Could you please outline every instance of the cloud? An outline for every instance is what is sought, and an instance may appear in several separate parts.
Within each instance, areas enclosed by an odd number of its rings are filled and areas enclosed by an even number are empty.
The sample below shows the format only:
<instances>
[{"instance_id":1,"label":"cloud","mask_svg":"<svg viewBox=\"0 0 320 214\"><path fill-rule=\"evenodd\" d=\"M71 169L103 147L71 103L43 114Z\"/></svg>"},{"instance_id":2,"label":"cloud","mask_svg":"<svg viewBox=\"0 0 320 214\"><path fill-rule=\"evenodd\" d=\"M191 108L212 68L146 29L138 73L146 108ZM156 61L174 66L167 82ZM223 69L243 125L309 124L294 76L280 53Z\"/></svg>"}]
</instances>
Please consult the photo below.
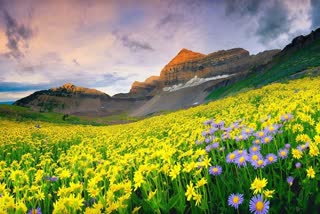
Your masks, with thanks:
<instances>
[{"instance_id":1,"label":"cloud","mask_svg":"<svg viewBox=\"0 0 320 214\"><path fill-rule=\"evenodd\" d=\"M226 15L232 15L236 13L238 13L241 15L256 15L259 11L261 7L261 5L265 2L261 0L226 0L225 3L226 3L226 7L225 9Z\"/></svg>"},{"instance_id":2,"label":"cloud","mask_svg":"<svg viewBox=\"0 0 320 214\"><path fill-rule=\"evenodd\" d=\"M313 28L317 28L320 27L320 0L311 0L311 12L312 26Z\"/></svg>"},{"instance_id":3,"label":"cloud","mask_svg":"<svg viewBox=\"0 0 320 214\"><path fill-rule=\"evenodd\" d=\"M146 51L154 51L154 48L148 43L144 41L140 41L134 38L132 38L127 34L120 35L120 33L118 32L114 32L113 34L120 42L121 40L122 45L128 48L132 51L135 52L143 50Z\"/></svg>"},{"instance_id":4,"label":"cloud","mask_svg":"<svg viewBox=\"0 0 320 214\"><path fill-rule=\"evenodd\" d=\"M181 14L167 13L169 14L167 14L159 20L158 24L157 25L158 29L159 28L163 27L169 24L178 24L182 22L183 22L184 18L185 17Z\"/></svg>"},{"instance_id":5,"label":"cloud","mask_svg":"<svg viewBox=\"0 0 320 214\"><path fill-rule=\"evenodd\" d=\"M288 33L290 29L291 25L291 21L288 17L288 10L286 6L280 1L276 2L267 9L265 10L263 14L258 21L259 23L256 33L256 35L260 37L260 41L263 43L267 44L271 41L278 38L281 34Z\"/></svg>"},{"instance_id":6,"label":"cloud","mask_svg":"<svg viewBox=\"0 0 320 214\"><path fill-rule=\"evenodd\" d=\"M33 36L33 32L31 28L30 27L23 24L18 24L16 20L9 14L7 10L3 9L0 12L2 12L2 17L5 24L6 32L6 36L8 41L6 45L9 50L11 50L6 55L11 56L17 59L18 59L24 56L24 55L20 49L19 44L20 42L24 43L25 46L29 46L28 45L27 41Z\"/></svg>"},{"instance_id":7,"label":"cloud","mask_svg":"<svg viewBox=\"0 0 320 214\"><path fill-rule=\"evenodd\" d=\"M255 31L255 35L258 36L260 42L266 45L278 38L283 37L283 34L288 34L291 28L292 23L294 20L289 17L289 5L285 4L285 1L281 0L270 0L266 1L254 0L226 0L225 11L226 15L230 16L237 15L235 16L254 18L257 20L257 27Z\"/></svg>"}]
</instances>

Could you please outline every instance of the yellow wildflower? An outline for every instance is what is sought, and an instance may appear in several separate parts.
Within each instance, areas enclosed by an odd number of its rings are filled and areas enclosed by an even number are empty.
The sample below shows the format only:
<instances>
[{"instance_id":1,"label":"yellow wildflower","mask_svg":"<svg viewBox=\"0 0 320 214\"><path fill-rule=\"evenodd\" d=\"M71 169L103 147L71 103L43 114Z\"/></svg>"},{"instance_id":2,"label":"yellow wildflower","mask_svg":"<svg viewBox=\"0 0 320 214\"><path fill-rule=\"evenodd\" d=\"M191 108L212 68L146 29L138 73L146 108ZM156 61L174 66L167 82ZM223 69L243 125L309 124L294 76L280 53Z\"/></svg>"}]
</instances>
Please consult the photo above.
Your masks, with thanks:
<instances>
[{"instance_id":1,"label":"yellow wildflower","mask_svg":"<svg viewBox=\"0 0 320 214\"><path fill-rule=\"evenodd\" d=\"M263 178L264 179L258 179L257 176L251 185L250 189L255 191L253 192L254 194L261 193L263 189L267 184L267 182L268 184L267 179Z\"/></svg>"}]
</instances>

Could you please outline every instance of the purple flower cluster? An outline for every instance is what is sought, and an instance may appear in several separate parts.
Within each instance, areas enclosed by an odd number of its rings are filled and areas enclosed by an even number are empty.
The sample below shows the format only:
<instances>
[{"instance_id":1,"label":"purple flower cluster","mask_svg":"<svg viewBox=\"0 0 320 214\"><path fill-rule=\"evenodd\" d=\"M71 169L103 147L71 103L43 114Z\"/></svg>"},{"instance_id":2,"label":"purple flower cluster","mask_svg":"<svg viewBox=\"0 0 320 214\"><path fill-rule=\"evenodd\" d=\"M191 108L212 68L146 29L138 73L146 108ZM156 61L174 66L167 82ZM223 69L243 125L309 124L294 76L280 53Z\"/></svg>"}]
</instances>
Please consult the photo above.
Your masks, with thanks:
<instances>
[{"instance_id":1,"label":"purple flower cluster","mask_svg":"<svg viewBox=\"0 0 320 214\"><path fill-rule=\"evenodd\" d=\"M39 206L38 208L29 210L28 214L42 214L41 208Z\"/></svg>"},{"instance_id":2,"label":"purple flower cluster","mask_svg":"<svg viewBox=\"0 0 320 214\"><path fill-rule=\"evenodd\" d=\"M54 177L49 176L45 176L44 175L43 180L48 181L54 182L58 180L58 177L52 176Z\"/></svg>"},{"instance_id":3,"label":"purple flower cluster","mask_svg":"<svg viewBox=\"0 0 320 214\"><path fill-rule=\"evenodd\" d=\"M285 114L281 116L281 121L285 122L290 120L293 119L293 115L289 113Z\"/></svg>"},{"instance_id":4,"label":"purple flower cluster","mask_svg":"<svg viewBox=\"0 0 320 214\"><path fill-rule=\"evenodd\" d=\"M226 162L229 163L235 163L239 167L246 166L248 162L249 163L256 169L261 168L263 168L268 165L277 162L278 158L274 153L267 154L265 158L263 156L260 152L260 147L256 145L254 145L248 150L250 151L248 154L247 150L237 150L226 155Z\"/></svg>"}]
</instances>

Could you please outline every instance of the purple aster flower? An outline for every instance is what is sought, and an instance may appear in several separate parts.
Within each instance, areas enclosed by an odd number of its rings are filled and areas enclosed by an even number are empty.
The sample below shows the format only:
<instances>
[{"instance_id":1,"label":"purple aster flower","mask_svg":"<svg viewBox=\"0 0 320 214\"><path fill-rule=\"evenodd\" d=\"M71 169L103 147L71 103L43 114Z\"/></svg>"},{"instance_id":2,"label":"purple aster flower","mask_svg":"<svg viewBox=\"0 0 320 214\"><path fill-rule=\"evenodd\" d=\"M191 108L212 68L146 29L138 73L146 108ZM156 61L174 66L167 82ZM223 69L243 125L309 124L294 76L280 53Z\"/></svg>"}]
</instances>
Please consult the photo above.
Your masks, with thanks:
<instances>
[{"instance_id":1,"label":"purple aster flower","mask_svg":"<svg viewBox=\"0 0 320 214\"><path fill-rule=\"evenodd\" d=\"M232 131L233 128L231 127L226 127L222 129L223 131L228 133Z\"/></svg>"},{"instance_id":2,"label":"purple aster flower","mask_svg":"<svg viewBox=\"0 0 320 214\"><path fill-rule=\"evenodd\" d=\"M291 186L292 186L294 179L292 176L289 176L287 179L288 184Z\"/></svg>"},{"instance_id":3,"label":"purple aster flower","mask_svg":"<svg viewBox=\"0 0 320 214\"><path fill-rule=\"evenodd\" d=\"M260 168L264 168L266 165L266 160L262 159L258 159L257 161L252 161L250 162L252 166L256 169Z\"/></svg>"},{"instance_id":4,"label":"purple aster flower","mask_svg":"<svg viewBox=\"0 0 320 214\"><path fill-rule=\"evenodd\" d=\"M267 164L271 164L276 162L277 160L277 156L275 154L271 153L267 155L266 156L266 160Z\"/></svg>"},{"instance_id":5,"label":"purple aster flower","mask_svg":"<svg viewBox=\"0 0 320 214\"><path fill-rule=\"evenodd\" d=\"M256 195L251 198L249 208L250 208L250 212L256 214L267 214L269 209L269 206L270 202L263 199L262 195L258 194L260 195Z\"/></svg>"},{"instance_id":6,"label":"purple aster flower","mask_svg":"<svg viewBox=\"0 0 320 214\"><path fill-rule=\"evenodd\" d=\"M241 133L247 135L248 136L252 135L252 134L254 130L251 128L246 128L244 129L243 129Z\"/></svg>"},{"instance_id":7,"label":"purple aster flower","mask_svg":"<svg viewBox=\"0 0 320 214\"><path fill-rule=\"evenodd\" d=\"M242 134L240 135L235 137L235 140L238 142L243 140L247 140L248 139L248 135L244 134Z\"/></svg>"},{"instance_id":8,"label":"purple aster flower","mask_svg":"<svg viewBox=\"0 0 320 214\"><path fill-rule=\"evenodd\" d=\"M28 214L42 214L41 209L39 206L38 208L29 210Z\"/></svg>"},{"instance_id":9,"label":"purple aster flower","mask_svg":"<svg viewBox=\"0 0 320 214\"><path fill-rule=\"evenodd\" d=\"M207 133L206 131L202 131L201 135L204 137L208 134Z\"/></svg>"},{"instance_id":10,"label":"purple aster flower","mask_svg":"<svg viewBox=\"0 0 320 214\"><path fill-rule=\"evenodd\" d=\"M205 143L207 143L207 144L213 141L212 140L212 139L207 137L206 139L205 137Z\"/></svg>"},{"instance_id":11,"label":"purple aster flower","mask_svg":"<svg viewBox=\"0 0 320 214\"><path fill-rule=\"evenodd\" d=\"M224 121L220 121L218 124L218 125L220 128L220 129L224 128L225 122Z\"/></svg>"},{"instance_id":12,"label":"purple aster flower","mask_svg":"<svg viewBox=\"0 0 320 214\"><path fill-rule=\"evenodd\" d=\"M236 159L237 155L236 156L235 152L233 152L229 153L226 157L226 162L229 163L234 163Z\"/></svg>"},{"instance_id":13,"label":"purple aster flower","mask_svg":"<svg viewBox=\"0 0 320 214\"><path fill-rule=\"evenodd\" d=\"M212 148L211 149L211 145L207 145L205 148L206 152L209 153L210 152Z\"/></svg>"},{"instance_id":14,"label":"purple aster flower","mask_svg":"<svg viewBox=\"0 0 320 214\"><path fill-rule=\"evenodd\" d=\"M248 154L247 150L241 149L234 151L237 156L245 155L249 155Z\"/></svg>"},{"instance_id":15,"label":"purple aster flower","mask_svg":"<svg viewBox=\"0 0 320 214\"><path fill-rule=\"evenodd\" d=\"M303 151L307 149L309 147L309 143L304 144L300 145L297 147L298 150Z\"/></svg>"},{"instance_id":16,"label":"purple aster flower","mask_svg":"<svg viewBox=\"0 0 320 214\"><path fill-rule=\"evenodd\" d=\"M255 153L260 151L260 146L256 145L254 145L250 147L249 152L251 153Z\"/></svg>"},{"instance_id":17,"label":"purple aster flower","mask_svg":"<svg viewBox=\"0 0 320 214\"><path fill-rule=\"evenodd\" d=\"M261 144L261 139L258 138L254 140L253 141L252 143L257 145Z\"/></svg>"},{"instance_id":18,"label":"purple aster flower","mask_svg":"<svg viewBox=\"0 0 320 214\"><path fill-rule=\"evenodd\" d=\"M212 150L213 149L217 149L219 147L219 143L217 142L212 144L211 145Z\"/></svg>"},{"instance_id":19,"label":"purple aster flower","mask_svg":"<svg viewBox=\"0 0 320 214\"><path fill-rule=\"evenodd\" d=\"M281 116L281 121L285 122L286 121L291 120L293 117L293 115L289 113L287 114L285 114Z\"/></svg>"},{"instance_id":20,"label":"purple aster flower","mask_svg":"<svg viewBox=\"0 0 320 214\"><path fill-rule=\"evenodd\" d=\"M264 129L265 133L272 134L276 134L279 129L281 126L277 124L275 124L270 126L268 127L267 127Z\"/></svg>"},{"instance_id":21,"label":"purple aster flower","mask_svg":"<svg viewBox=\"0 0 320 214\"><path fill-rule=\"evenodd\" d=\"M239 122L235 122L231 124L229 128L231 129L229 130L235 129L239 127Z\"/></svg>"},{"instance_id":22,"label":"purple aster flower","mask_svg":"<svg viewBox=\"0 0 320 214\"><path fill-rule=\"evenodd\" d=\"M218 129L214 127L212 128L210 128L209 133L211 135L213 135L217 130L218 132Z\"/></svg>"},{"instance_id":23,"label":"purple aster flower","mask_svg":"<svg viewBox=\"0 0 320 214\"><path fill-rule=\"evenodd\" d=\"M209 169L209 173L212 175L217 176L215 175L220 175L222 172L222 167L220 166L211 166Z\"/></svg>"},{"instance_id":24,"label":"purple aster flower","mask_svg":"<svg viewBox=\"0 0 320 214\"><path fill-rule=\"evenodd\" d=\"M266 136L266 133L263 131L256 131L258 132L254 133L254 136L261 139L262 138Z\"/></svg>"},{"instance_id":25,"label":"purple aster flower","mask_svg":"<svg viewBox=\"0 0 320 214\"><path fill-rule=\"evenodd\" d=\"M269 136L266 136L261 139L262 143L267 144L271 142L273 138L271 135L267 135Z\"/></svg>"},{"instance_id":26,"label":"purple aster flower","mask_svg":"<svg viewBox=\"0 0 320 214\"><path fill-rule=\"evenodd\" d=\"M248 156L247 154L243 154L241 155L240 155L236 158L235 163L236 163L238 167L246 166L246 162L248 161Z\"/></svg>"},{"instance_id":27,"label":"purple aster flower","mask_svg":"<svg viewBox=\"0 0 320 214\"><path fill-rule=\"evenodd\" d=\"M57 181L58 179L59 178L54 176L50 178L50 181L53 182Z\"/></svg>"},{"instance_id":28,"label":"purple aster flower","mask_svg":"<svg viewBox=\"0 0 320 214\"><path fill-rule=\"evenodd\" d=\"M209 119L211 120L204 121L203 124L205 125L209 125L213 123L213 119Z\"/></svg>"},{"instance_id":29,"label":"purple aster flower","mask_svg":"<svg viewBox=\"0 0 320 214\"><path fill-rule=\"evenodd\" d=\"M228 198L228 205L233 207L237 209L238 209L238 206L243 203L244 199L243 198L243 194L239 194L239 193L234 194L232 193Z\"/></svg>"},{"instance_id":30,"label":"purple aster flower","mask_svg":"<svg viewBox=\"0 0 320 214\"><path fill-rule=\"evenodd\" d=\"M283 159L287 158L288 154L288 149L280 149L278 153L278 156L282 159Z\"/></svg>"},{"instance_id":31,"label":"purple aster flower","mask_svg":"<svg viewBox=\"0 0 320 214\"><path fill-rule=\"evenodd\" d=\"M290 149L291 146L288 142L286 145L285 143L285 148L288 149Z\"/></svg>"},{"instance_id":32,"label":"purple aster flower","mask_svg":"<svg viewBox=\"0 0 320 214\"><path fill-rule=\"evenodd\" d=\"M301 168L301 163L299 162L298 161L295 165L296 168Z\"/></svg>"},{"instance_id":33,"label":"purple aster flower","mask_svg":"<svg viewBox=\"0 0 320 214\"><path fill-rule=\"evenodd\" d=\"M258 161L259 159L263 159L262 155L260 153L256 152L254 153L250 153L249 156L249 160L250 162L254 161Z\"/></svg>"}]
</instances>

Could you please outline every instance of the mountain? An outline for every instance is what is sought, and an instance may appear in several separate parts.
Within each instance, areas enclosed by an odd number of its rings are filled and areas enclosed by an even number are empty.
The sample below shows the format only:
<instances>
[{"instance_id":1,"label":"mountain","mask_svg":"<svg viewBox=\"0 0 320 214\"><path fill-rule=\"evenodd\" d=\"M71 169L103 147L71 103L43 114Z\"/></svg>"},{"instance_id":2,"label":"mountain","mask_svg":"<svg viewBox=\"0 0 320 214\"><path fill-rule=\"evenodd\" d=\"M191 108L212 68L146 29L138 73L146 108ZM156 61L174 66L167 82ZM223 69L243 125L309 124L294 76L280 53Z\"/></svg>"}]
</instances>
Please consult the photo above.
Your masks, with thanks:
<instances>
[{"instance_id":1,"label":"mountain","mask_svg":"<svg viewBox=\"0 0 320 214\"><path fill-rule=\"evenodd\" d=\"M275 50L265 51L255 55L250 55L247 50L240 48L235 48L228 50L221 50L207 55L191 51L192 50L183 49L162 69L159 76L152 76L148 78L143 82L135 81L132 85L130 92L117 95L113 95L116 97L135 97L154 96L161 93L163 88L185 83L196 76L202 78L223 75L240 75L254 67L264 64L272 60L273 56L281 50Z\"/></svg>"},{"instance_id":2,"label":"mountain","mask_svg":"<svg viewBox=\"0 0 320 214\"><path fill-rule=\"evenodd\" d=\"M48 112L52 111L61 113L77 115L96 116L103 116L117 114L128 111L141 105L149 99L148 97L140 98L114 98L98 90L81 87L76 86L70 83L68 83L60 87L54 88L47 90L38 91L30 95L15 102L14 105L29 107L35 111Z\"/></svg>"},{"instance_id":3,"label":"mountain","mask_svg":"<svg viewBox=\"0 0 320 214\"><path fill-rule=\"evenodd\" d=\"M25 106L29 107L37 111L53 111L67 114L100 116L126 113L132 116L140 116L149 115L163 111L170 111L189 107L203 103L208 99L216 99L238 91L261 86L271 82L280 80L284 78L291 78L292 75L300 75L300 72L312 66L320 66L320 28L306 36L300 36L296 38L282 50L271 50L252 55L247 50L240 48L236 48L228 50L222 50L208 54L197 53L183 48L160 72L160 76L152 76L141 82L135 81L128 93L117 94L112 97L102 92L92 89L75 86L70 83L64 85L60 87L36 92L29 96L15 102L14 105Z\"/></svg>"}]
</instances>

